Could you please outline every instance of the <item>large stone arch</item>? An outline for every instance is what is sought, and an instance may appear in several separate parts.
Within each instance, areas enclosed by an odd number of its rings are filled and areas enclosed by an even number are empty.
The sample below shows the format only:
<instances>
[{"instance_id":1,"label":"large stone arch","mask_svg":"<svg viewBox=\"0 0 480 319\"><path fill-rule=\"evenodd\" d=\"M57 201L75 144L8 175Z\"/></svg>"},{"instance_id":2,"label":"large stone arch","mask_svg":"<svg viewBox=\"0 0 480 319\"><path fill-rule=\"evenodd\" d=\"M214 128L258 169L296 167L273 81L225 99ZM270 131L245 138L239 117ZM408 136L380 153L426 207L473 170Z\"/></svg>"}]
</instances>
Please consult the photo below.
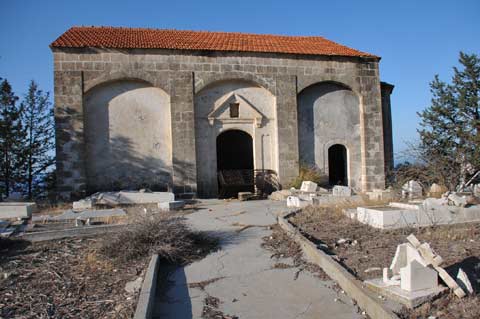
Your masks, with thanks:
<instances>
[{"instance_id":1,"label":"large stone arch","mask_svg":"<svg viewBox=\"0 0 480 319\"><path fill-rule=\"evenodd\" d=\"M361 102L362 97L359 91L358 85L352 77L348 77L340 76L332 74L322 74L324 75L306 76L299 77L297 84L297 91L300 95L302 91L312 86L322 83L330 83L335 84L344 88L350 90L356 94Z\"/></svg>"},{"instance_id":2,"label":"large stone arch","mask_svg":"<svg viewBox=\"0 0 480 319\"><path fill-rule=\"evenodd\" d=\"M204 197L215 197L218 193L216 160L217 156L215 147L217 135L227 130L241 130L252 136L254 151L254 164L256 169L268 169L277 171L277 158L275 118L276 114L276 103L275 96L267 89L255 82L243 78L241 79L228 79L218 80L199 90L195 96L195 122L197 177L197 185L199 196ZM240 103L240 109L238 118L231 118L228 109L230 103Z\"/></svg>"},{"instance_id":3,"label":"large stone arch","mask_svg":"<svg viewBox=\"0 0 480 319\"><path fill-rule=\"evenodd\" d=\"M269 91L273 95L275 95L275 86L273 78L263 77L253 73L249 73L230 71L231 72L214 73L210 72L206 73L199 72L195 74L195 92L198 94L203 90L216 85L220 82L237 81L242 81L249 82L264 88Z\"/></svg>"},{"instance_id":4,"label":"large stone arch","mask_svg":"<svg viewBox=\"0 0 480 319\"><path fill-rule=\"evenodd\" d=\"M301 164L315 167L328 175L329 168L328 157L328 148L335 144L342 144L348 151L348 179L349 185L357 189L361 189L362 163L362 115L361 98L348 85L334 81L326 81L315 83L302 89L297 97L298 117L299 152Z\"/></svg>"},{"instance_id":5,"label":"large stone arch","mask_svg":"<svg viewBox=\"0 0 480 319\"><path fill-rule=\"evenodd\" d=\"M171 124L170 97L165 91L142 80L121 79L116 81L110 81L94 86L85 93L83 100L87 187L90 192L101 190L150 188L160 190L170 188L172 181L172 147Z\"/></svg>"},{"instance_id":6,"label":"large stone arch","mask_svg":"<svg viewBox=\"0 0 480 319\"><path fill-rule=\"evenodd\" d=\"M143 82L147 83L151 86L159 88L166 92L169 92L168 81L169 75L165 72L148 72L141 70L121 70L123 71L107 72L103 72L99 74L95 72L85 72L85 76L84 80L83 89L84 95L90 90L98 86L104 85L113 82L126 81L130 81Z\"/></svg>"}]
</instances>

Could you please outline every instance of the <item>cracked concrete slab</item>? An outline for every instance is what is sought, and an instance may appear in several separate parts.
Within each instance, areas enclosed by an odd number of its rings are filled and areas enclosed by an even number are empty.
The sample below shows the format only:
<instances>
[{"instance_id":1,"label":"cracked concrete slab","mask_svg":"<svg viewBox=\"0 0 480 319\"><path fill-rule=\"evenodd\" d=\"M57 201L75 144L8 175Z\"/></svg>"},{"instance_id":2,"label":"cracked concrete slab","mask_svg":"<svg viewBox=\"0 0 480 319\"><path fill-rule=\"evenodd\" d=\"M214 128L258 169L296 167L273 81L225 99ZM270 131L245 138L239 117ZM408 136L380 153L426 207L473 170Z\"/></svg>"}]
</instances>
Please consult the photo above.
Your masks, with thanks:
<instances>
[{"instance_id":1,"label":"cracked concrete slab","mask_svg":"<svg viewBox=\"0 0 480 319\"><path fill-rule=\"evenodd\" d=\"M200 210L187 216L188 222L193 228L209 232L220 237L221 249L201 260L185 267L177 269L168 276L169 285L162 295L158 295L153 318L201 318L205 298L210 295L221 299L219 310L227 314L247 318L361 318L351 299L331 288L332 282L320 280L304 270L295 280L296 268L277 269L273 266L277 263L294 264L290 258L272 259L271 253L261 247L262 238L271 234L271 230L265 227L276 223L276 216L286 210L285 202L261 201L231 202L216 200L202 201ZM256 225L238 232L242 225ZM200 288L197 283L208 282Z\"/></svg>"}]
</instances>

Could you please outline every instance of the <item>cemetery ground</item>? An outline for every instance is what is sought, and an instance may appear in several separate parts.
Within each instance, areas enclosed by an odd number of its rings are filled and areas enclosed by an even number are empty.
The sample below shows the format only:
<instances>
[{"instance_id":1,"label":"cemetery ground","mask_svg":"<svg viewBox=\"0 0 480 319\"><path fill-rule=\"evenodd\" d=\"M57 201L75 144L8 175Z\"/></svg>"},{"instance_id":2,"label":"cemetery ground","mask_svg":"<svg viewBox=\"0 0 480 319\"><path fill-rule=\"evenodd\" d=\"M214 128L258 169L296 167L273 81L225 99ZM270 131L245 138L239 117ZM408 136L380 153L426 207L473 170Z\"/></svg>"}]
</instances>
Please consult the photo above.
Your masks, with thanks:
<instances>
[{"instance_id":1,"label":"cemetery ground","mask_svg":"<svg viewBox=\"0 0 480 319\"><path fill-rule=\"evenodd\" d=\"M389 267L398 245L407 242L406 237L413 233L420 241L429 243L432 247L444 260L443 267L455 278L459 266L468 273L475 291L479 292L480 276L480 223L474 223L450 225L438 225L430 227L387 230L380 230L355 221L347 217L342 213L343 207L308 207L289 219L292 224L301 229L307 237L337 256L340 263L360 280L382 277L382 267ZM455 296L452 292L448 291L435 300L412 310L403 309L400 315L406 318L425 318L432 316L439 318L480 318L480 299L478 295L468 296L461 299Z\"/></svg>"},{"instance_id":2,"label":"cemetery ground","mask_svg":"<svg viewBox=\"0 0 480 319\"><path fill-rule=\"evenodd\" d=\"M117 233L84 238L75 238L37 242L30 242L25 240L0 238L0 318L132 318L138 299L138 293L152 252L158 253L162 262L177 265L183 265L202 258L216 247L216 240L188 229L183 220L184 213L159 213L145 217L137 217L129 223L134 226ZM55 223L44 227L51 229L59 229L67 227L68 223ZM63 211L62 207L48 210L50 216ZM137 214L144 209L140 207L131 207Z\"/></svg>"},{"instance_id":3,"label":"cemetery ground","mask_svg":"<svg viewBox=\"0 0 480 319\"><path fill-rule=\"evenodd\" d=\"M101 224L129 224L126 228L118 232L87 237L34 242L18 239L0 239L0 318L132 318L137 305L139 292L151 255L158 252L162 264L172 265L177 270L159 274L158 287L162 287L154 306L154 318L180 318L185 311L185 318L251 318L258 314L292 317L301 313L303 318L318 318L319 313L327 319L331 314L338 318L360 318L366 315L319 266L305 261L302 250L274 221L286 210L284 201L270 201L206 200L194 205L187 205L182 211L160 212L157 205L120 205L127 216L94 220ZM455 278L459 267L466 271L477 294L480 288L480 222L389 230L376 229L346 217L342 209L353 207L352 203L343 199L327 206L308 206L290 217L289 221L322 249L333 254L338 262L360 280L382 277L382 268L390 265L397 246L406 242L407 235L414 234L421 242L428 242L444 261L442 265ZM460 299L448 290L436 299L412 310L403 308L398 315L402 318L478 318L480 298L476 294ZM74 226L74 220L47 222L38 219L31 231L60 230ZM70 205L42 210L34 215L62 216ZM163 287L159 282L168 282L168 287ZM362 199L369 205L379 204Z\"/></svg>"}]
</instances>

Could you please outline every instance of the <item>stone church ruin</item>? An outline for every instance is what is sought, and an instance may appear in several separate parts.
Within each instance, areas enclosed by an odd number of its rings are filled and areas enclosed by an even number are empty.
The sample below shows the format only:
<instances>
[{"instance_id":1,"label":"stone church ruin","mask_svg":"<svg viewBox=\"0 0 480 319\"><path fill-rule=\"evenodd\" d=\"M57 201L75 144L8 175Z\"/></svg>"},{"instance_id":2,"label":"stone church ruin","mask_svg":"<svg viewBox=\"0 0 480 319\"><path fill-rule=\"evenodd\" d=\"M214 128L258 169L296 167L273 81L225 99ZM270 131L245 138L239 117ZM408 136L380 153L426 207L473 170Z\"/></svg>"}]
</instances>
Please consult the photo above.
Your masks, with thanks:
<instances>
[{"instance_id":1,"label":"stone church ruin","mask_svg":"<svg viewBox=\"0 0 480 319\"><path fill-rule=\"evenodd\" d=\"M393 164L390 98L393 86L380 81L378 56L352 49L320 37L262 35L252 34L101 27L72 27L51 44L54 60L58 187L64 197L77 197L98 191L147 188L155 190L171 190L178 194L195 193L202 197L215 197L228 192L227 186L234 180L239 191L251 191L265 180L257 176L274 175L274 186L286 185L298 175L300 164L315 167L328 176L329 184L349 186L360 192L384 188L386 172Z\"/></svg>"}]
</instances>

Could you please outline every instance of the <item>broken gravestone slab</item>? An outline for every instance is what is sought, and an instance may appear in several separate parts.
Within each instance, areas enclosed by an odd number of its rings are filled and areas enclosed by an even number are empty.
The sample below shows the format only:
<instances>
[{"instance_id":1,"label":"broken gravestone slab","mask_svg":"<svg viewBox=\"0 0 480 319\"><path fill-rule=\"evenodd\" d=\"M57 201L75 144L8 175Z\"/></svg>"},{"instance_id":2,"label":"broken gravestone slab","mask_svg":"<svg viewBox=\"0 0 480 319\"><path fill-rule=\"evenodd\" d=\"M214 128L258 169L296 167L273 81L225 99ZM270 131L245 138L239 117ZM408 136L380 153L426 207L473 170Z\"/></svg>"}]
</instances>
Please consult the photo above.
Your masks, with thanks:
<instances>
[{"instance_id":1,"label":"broken gravestone slab","mask_svg":"<svg viewBox=\"0 0 480 319\"><path fill-rule=\"evenodd\" d=\"M436 296L443 292L446 288L438 284L439 269L443 270L443 268L434 265L442 262L427 243L421 244L413 234L406 238L411 242L397 246L397 250L394 258L392 262L391 268L384 268L383 273L383 278L379 278L365 281L366 285L384 295L405 305L410 308L412 308L431 300ZM421 254L423 250L425 255ZM426 257L430 261L425 260Z\"/></svg>"},{"instance_id":2,"label":"broken gravestone slab","mask_svg":"<svg viewBox=\"0 0 480 319\"><path fill-rule=\"evenodd\" d=\"M13 218L26 219L31 217L33 212L37 210L36 204L32 202L2 202L0 205L0 219L6 219Z\"/></svg>"},{"instance_id":3,"label":"broken gravestone slab","mask_svg":"<svg viewBox=\"0 0 480 319\"><path fill-rule=\"evenodd\" d=\"M86 198L78 201L73 202L73 210L78 210L91 209L95 206L96 200L97 199L91 198Z\"/></svg>"},{"instance_id":4,"label":"broken gravestone slab","mask_svg":"<svg viewBox=\"0 0 480 319\"><path fill-rule=\"evenodd\" d=\"M467 204L467 200L466 198L455 193L452 193L448 195L448 199L450 203L451 203L455 206L460 207L465 207Z\"/></svg>"},{"instance_id":5,"label":"broken gravestone slab","mask_svg":"<svg viewBox=\"0 0 480 319\"><path fill-rule=\"evenodd\" d=\"M468 294L473 294L474 292L472 285L467 275L463 270L462 268L459 268L456 280L457 283L464 291L470 293Z\"/></svg>"},{"instance_id":6,"label":"broken gravestone slab","mask_svg":"<svg viewBox=\"0 0 480 319\"><path fill-rule=\"evenodd\" d=\"M293 193L291 190L286 189L282 190L276 191L270 194L268 198L271 200L282 201L282 200L286 200L289 195L290 197Z\"/></svg>"},{"instance_id":7,"label":"broken gravestone slab","mask_svg":"<svg viewBox=\"0 0 480 319\"><path fill-rule=\"evenodd\" d=\"M102 210L86 210L78 214L77 218L83 219L96 218L117 217L123 217L127 216L126 212L122 209L104 209Z\"/></svg>"},{"instance_id":8,"label":"broken gravestone slab","mask_svg":"<svg viewBox=\"0 0 480 319\"><path fill-rule=\"evenodd\" d=\"M400 269L400 275L401 289L412 292L413 291L432 289L438 286L438 275L436 271L419 263L418 261L412 260L407 266Z\"/></svg>"},{"instance_id":9,"label":"broken gravestone slab","mask_svg":"<svg viewBox=\"0 0 480 319\"><path fill-rule=\"evenodd\" d=\"M416 199L422 198L422 187L420 183L414 180L410 180L402 186L402 196L403 198Z\"/></svg>"},{"instance_id":10,"label":"broken gravestone slab","mask_svg":"<svg viewBox=\"0 0 480 319\"><path fill-rule=\"evenodd\" d=\"M162 211L171 211L178 210L182 209L185 205L185 202L180 200L181 201L176 201L164 202L158 203L158 208Z\"/></svg>"},{"instance_id":11,"label":"broken gravestone slab","mask_svg":"<svg viewBox=\"0 0 480 319\"><path fill-rule=\"evenodd\" d=\"M85 210L80 212L76 212L72 210L68 210L61 214L56 216L39 216L33 220L35 221L66 221L79 219L84 220L91 218L97 218L120 217L124 217L128 214L122 209L101 209L99 210Z\"/></svg>"},{"instance_id":12,"label":"broken gravestone slab","mask_svg":"<svg viewBox=\"0 0 480 319\"><path fill-rule=\"evenodd\" d=\"M288 196L287 199L287 207L300 208L305 207L311 204L311 202L304 200L297 196Z\"/></svg>"},{"instance_id":13,"label":"broken gravestone slab","mask_svg":"<svg viewBox=\"0 0 480 319\"><path fill-rule=\"evenodd\" d=\"M420 253L426 262L432 264L433 268L437 271L439 276L456 295L460 298L465 297L466 293L449 274L440 265L442 262L442 258L433 251L427 243L421 244L419 240L412 234L407 237L407 239Z\"/></svg>"},{"instance_id":14,"label":"broken gravestone slab","mask_svg":"<svg viewBox=\"0 0 480 319\"><path fill-rule=\"evenodd\" d=\"M396 252L394 257L390 266L390 271L391 269L393 275L401 274L400 273L401 268L407 267L412 261L418 261L423 267L427 266L427 263L423 259L419 252L415 248L414 246L409 243L405 243L397 246Z\"/></svg>"},{"instance_id":15,"label":"broken gravestone slab","mask_svg":"<svg viewBox=\"0 0 480 319\"><path fill-rule=\"evenodd\" d=\"M350 187L346 186L340 186L338 185L333 187L333 196L345 197L349 197L352 196L352 190Z\"/></svg>"},{"instance_id":16,"label":"broken gravestone slab","mask_svg":"<svg viewBox=\"0 0 480 319\"><path fill-rule=\"evenodd\" d=\"M366 193L367 196L369 200L376 201L392 200L395 196L395 193L389 189L385 190L378 189L374 189L374 190L367 192Z\"/></svg>"},{"instance_id":17,"label":"broken gravestone slab","mask_svg":"<svg viewBox=\"0 0 480 319\"><path fill-rule=\"evenodd\" d=\"M385 296L404 305L409 308L414 308L426 302L433 300L437 296L443 293L447 288L443 286L439 285L431 289L420 290L414 291L408 291L403 289L398 285L393 285L385 284L381 278L376 278L364 281L367 286L380 294Z\"/></svg>"},{"instance_id":18,"label":"broken gravestone slab","mask_svg":"<svg viewBox=\"0 0 480 319\"><path fill-rule=\"evenodd\" d=\"M303 181L300 190L303 192L316 192L318 186L317 183L310 181Z\"/></svg>"},{"instance_id":19,"label":"broken gravestone slab","mask_svg":"<svg viewBox=\"0 0 480 319\"><path fill-rule=\"evenodd\" d=\"M93 205L99 204L104 205L111 205L111 206L127 204L157 204L155 203L174 201L175 197L173 193L169 192L150 192L128 191L122 191L118 192L107 192L97 193L93 194L89 197L74 203L74 209L78 210L83 209L91 209Z\"/></svg>"}]
</instances>

